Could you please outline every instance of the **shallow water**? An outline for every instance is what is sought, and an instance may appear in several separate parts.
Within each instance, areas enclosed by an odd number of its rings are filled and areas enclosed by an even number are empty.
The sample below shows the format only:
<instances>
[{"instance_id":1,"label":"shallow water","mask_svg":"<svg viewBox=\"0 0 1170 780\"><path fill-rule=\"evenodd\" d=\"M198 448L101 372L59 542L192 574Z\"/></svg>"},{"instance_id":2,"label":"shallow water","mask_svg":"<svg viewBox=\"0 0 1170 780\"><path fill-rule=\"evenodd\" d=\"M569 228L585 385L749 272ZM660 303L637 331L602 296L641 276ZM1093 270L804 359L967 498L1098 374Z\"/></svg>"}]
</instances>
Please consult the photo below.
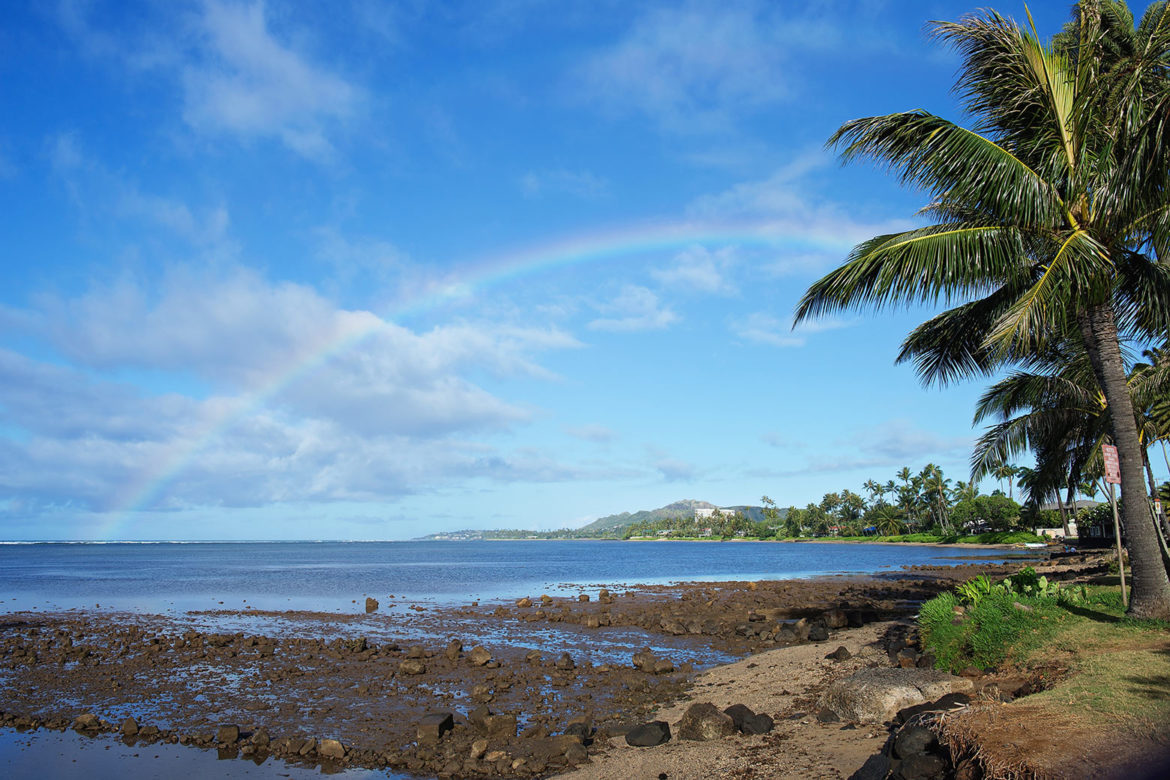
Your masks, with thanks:
<instances>
[{"instance_id":1,"label":"shallow water","mask_svg":"<svg viewBox=\"0 0 1170 780\"><path fill-rule=\"evenodd\" d=\"M41 778L83 778L87 780L122 780L128 776L141 780L174 780L178 778L288 778L292 780L306 780L326 774L320 767L308 768L273 759L257 764L247 759L219 757L216 752L169 744L130 745L111 734L88 736L69 731L59 732L42 729L24 732L0 728L0 776L14 780ZM361 769L330 773L344 780L419 780L399 773Z\"/></svg>"},{"instance_id":2,"label":"shallow water","mask_svg":"<svg viewBox=\"0 0 1170 780\"><path fill-rule=\"evenodd\" d=\"M369 594L385 604L395 601L452 605L475 599L508 599L543 593L553 595L631 584L658 584L679 581L790 579L837 573L887 571L914 564L942 564L1013 557L1013 553L972 549L859 544L671 542L540 541L536 542L376 542L20 544L0 544L0 612L83 608L160 613L226 608L237 609L355 611Z\"/></svg>"}]
</instances>

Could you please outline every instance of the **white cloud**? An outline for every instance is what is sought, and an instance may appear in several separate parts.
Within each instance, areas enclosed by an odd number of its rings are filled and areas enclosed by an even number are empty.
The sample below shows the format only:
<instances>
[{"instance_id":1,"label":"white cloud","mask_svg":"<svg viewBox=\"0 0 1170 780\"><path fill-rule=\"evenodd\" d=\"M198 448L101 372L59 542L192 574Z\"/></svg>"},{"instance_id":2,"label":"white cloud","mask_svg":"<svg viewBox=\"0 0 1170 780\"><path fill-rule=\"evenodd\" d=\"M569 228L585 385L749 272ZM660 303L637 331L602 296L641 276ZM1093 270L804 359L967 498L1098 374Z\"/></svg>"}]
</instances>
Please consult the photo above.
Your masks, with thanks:
<instances>
[{"instance_id":1,"label":"white cloud","mask_svg":"<svg viewBox=\"0 0 1170 780\"><path fill-rule=\"evenodd\" d=\"M698 467L691 463L676 458L662 457L655 461L652 466L666 482L685 482L694 481L700 474Z\"/></svg>"},{"instance_id":2,"label":"white cloud","mask_svg":"<svg viewBox=\"0 0 1170 780\"><path fill-rule=\"evenodd\" d=\"M176 272L155 292L127 279L71 300L46 301L39 310L0 309L0 318L28 339L45 339L75 365L51 365L0 348L0 500L25 506L74 505L100 511L119 510L142 501L162 510L206 506L259 506L273 502L381 500L474 479L496 482L620 478L612 466L564 463L539 451L505 452L467 438L480 431L506 428L529 419L531 411L494 395L468 378L473 373L551 377L533 358L537 352L578 347L578 341L558 329L484 323L456 323L417 333L364 311L342 310L303 285L270 283L247 271L238 271L219 277ZM211 387L210 395L156 394L106 378L142 372L188 388L190 375Z\"/></svg>"},{"instance_id":3,"label":"white cloud","mask_svg":"<svg viewBox=\"0 0 1170 780\"><path fill-rule=\"evenodd\" d=\"M843 320L832 318L804 322L794 330L790 321L783 321L768 313L757 312L735 321L731 325L731 331L741 339L756 343L779 347L801 347L806 344L808 335L848 327L853 324L853 320Z\"/></svg>"},{"instance_id":4,"label":"white cloud","mask_svg":"<svg viewBox=\"0 0 1170 780\"><path fill-rule=\"evenodd\" d=\"M606 107L619 112L643 112L657 119L666 129L691 132L725 129L732 118L789 97L793 80L798 80L799 52L832 44L833 27L795 14L790 5L745 1L714 4L690 2L678 7L652 8L637 18L621 40L587 61L578 74L583 92Z\"/></svg>"},{"instance_id":5,"label":"white cloud","mask_svg":"<svg viewBox=\"0 0 1170 780\"><path fill-rule=\"evenodd\" d=\"M360 90L340 77L316 65L278 40L270 31L262 3L241 5L218 2L205 3L198 25L201 45L199 61L186 63L181 72L184 89L184 119L193 127L206 133L233 133L245 137L276 137L295 152L316 160L330 157L334 149L328 137L330 126L351 118L361 98Z\"/></svg>"},{"instance_id":6,"label":"white cloud","mask_svg":"<svg viewBox=\"0 0 1170 780\"><path fill-rule=\"evenodd\" d=\"M668 308L663 307L655 293L644 287L636 285L626 285L612 302L597 305L598 310L607 316L592 320L588 325L590 329L617 332L631 332L664 329L679 320L678 316Z\"/></svg>"},{"instance_id":7,"label":"white cloud","mask_svg":"<svg viewBox=\"0 0 1170 780\"><path fill-rule=\"evenodd\" d=\"M676 287L695 290L706 293L725 295L736 293L736 288L727 277L728 272L737 260L735 247L724 247L713 251L703 246L694 245L677 254L669 267L653 270L651 275L664 284Z\"/></svg>"},{"instance_id":8,"label":"white cloud","mask_svg":"<svg viewBox=\"0 0 1170 780\"><path fill-rule=\"evenodd\" d=\"M820 271L819 263L835 264L844 258L844 253L858 243L883 233L909 229L914 223L902 218L872 222L859 219L843 206L819 196L811 175L831 162L830 157L821 151L798 154L766 178L738 183L720 192L695 199L686 210L692 219L717 223L743 221L759 224L778 236L801 236L818 243L842 247L840 255L830 256L823 253L796 252L783 255L763 265L778 276L811 268Z\"/></svg>"},{"instance_id":9,"label":"white cloud","mask_svg":"<svg viewBox=\"0 0 1170 780\"><path fill-rule=\"evenodd\" d=\"M607 195L610 186L607 180L588 171L574 171L562 169L527 172L521 179L521 186L525 194L530 197L536 197L552 193L563 193L585 199L594 199Z\"/></svg>"}]
</instances>

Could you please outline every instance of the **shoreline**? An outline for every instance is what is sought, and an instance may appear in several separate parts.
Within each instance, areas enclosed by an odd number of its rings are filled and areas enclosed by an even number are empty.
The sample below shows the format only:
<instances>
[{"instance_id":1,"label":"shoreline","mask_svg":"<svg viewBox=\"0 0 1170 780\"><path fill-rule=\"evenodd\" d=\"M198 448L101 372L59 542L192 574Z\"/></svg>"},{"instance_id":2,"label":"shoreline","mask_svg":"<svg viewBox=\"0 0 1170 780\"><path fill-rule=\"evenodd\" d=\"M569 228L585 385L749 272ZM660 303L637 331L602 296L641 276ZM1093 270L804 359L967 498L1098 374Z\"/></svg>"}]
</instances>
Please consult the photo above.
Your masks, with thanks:
<instances>
[{"instance_id":1,"label":"shoreline","mask_svg":"<svg viewBox=\"0 0 1170 780\"><path fill-rule=\"evenodd\" d=\"M945 588L983 572L1004 573L1017 566L981 563L924 566L875 574L748 582L701 582L644 586L620 593L594 592L587 598L542 597L474 606L397 611L372 616L415 632L413 642L367 639L370 615L222 611L167 618L156 615L10 613L0 618L0 660L7 683L0 691L0 723L7 727L68 728L80 714L93 713L100 733L122 733L121 719L135 717L134 744L186 744L236 755L430 774L524 777L567 771L585 761L603 764L623 725L644 720L696 695L712 676L731 675L758 687L752 672L775 653L816 654L869 627L911 617L918 603ZM434 743L418 742L418 727L426 714L445 710L454 713L453 728ZM574 721L597 730L590 747L571 737ZM631 666L644 642L653 648L649 665ZM474 755L474 742L483 739L501 756ZM224 724L240 727L230 743L219 739ZM481 640L490 659L481 664L472 649Z\"/></svg>"},{"instance_id":2,"label":"shoreline","mask_svg":"<svg viewBox=\"0 0 1170 780\"><path fill-rule=\"evenodd\" d=\"M978 563L862 575L771 581L651 585L616 593L595 591L584 597L533 598L471 607L399 609L369 614L260 613L232 610L172 617L81 612L7 614L0 623L0 654L8 682L0 691L0 724L67 728L79 715L92 714L100 733L120 732L122 720L133 716L139 742L147 726L155 729L147 740L220 748L246 756L265 754L400 771L439 773L457 760L464 773L500 772L482 756L466 766L474 740L485 737L519 764L503 774L521 778L560 770L587 756L557 741L576 718L588 717L599 735L686 696L697 668L807 641L844 629L913 613L914 605L950 583L986 570L1005 571L1012 568ZM455 726L434 747L417 743L419 725L427 714L452 711ZM630 661L645 646L651 646L654 664L638 669ZM370 634L370 627L380 626L415 638L404 640ZM240 728L230 743L218 738L225 723Z\"/></svg>"}]
</instances>

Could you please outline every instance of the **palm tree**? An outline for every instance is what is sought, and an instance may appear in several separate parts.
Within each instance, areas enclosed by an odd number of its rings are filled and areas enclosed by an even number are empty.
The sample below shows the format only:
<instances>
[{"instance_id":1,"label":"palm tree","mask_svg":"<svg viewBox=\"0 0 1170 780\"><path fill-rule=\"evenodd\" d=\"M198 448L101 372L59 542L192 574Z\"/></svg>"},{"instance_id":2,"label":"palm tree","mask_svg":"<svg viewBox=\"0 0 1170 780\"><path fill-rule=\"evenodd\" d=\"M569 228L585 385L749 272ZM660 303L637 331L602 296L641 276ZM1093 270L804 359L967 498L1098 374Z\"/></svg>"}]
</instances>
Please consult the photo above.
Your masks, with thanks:
<instances>
[{"instance_id":1,"label":"palm tree","mask_svg":"<svg viewBox=\"0 0 1170 780\"><path fill-rule=\"evenodd\" d=\"M1127 541L1133 572L1131 615L1170 618L1170 586L1152 523L1145 517L1142 451L1128 390L1121 341L1170 331L1170 269L1159 261L1170 259L1170 87L1164 64L1170 56L1170 19L1164 2L1153 3L1138 27L1122 0L1083 0L1075 7L1073 20L1051 45L992 11L935 26L936 35L957 47L963 59L958 86L976 123L971 130L921 110L846 122L830 140L847 160L872 156L899 172L903 181L931 191L934 200L924 211L936 224L896 234L878 236L857 246L844 265L813 284L798 305L795 322L855 306L965 301L916 328L905 341L899 360L913 360L924 382L938 382L991 373L1008 364L1024 364L1073 329L1080 333L1094 373L1111 409L1112 437L1119 451Z\"/></svg>"},{"instance_id":2,"label":"palm tree","mask_svg":"<svg viewBox=\"0 0 1170 780\"><path fill-rule=\"evenodd\" d=\"M1004 480L1008 480L1009 492L1009 498L1014 499L1012 480L1018 471L1018 467L1004 462L1000 462L989 472L1000 482L1000 488L1001 494Z\"/></svg>"}]
</instances>

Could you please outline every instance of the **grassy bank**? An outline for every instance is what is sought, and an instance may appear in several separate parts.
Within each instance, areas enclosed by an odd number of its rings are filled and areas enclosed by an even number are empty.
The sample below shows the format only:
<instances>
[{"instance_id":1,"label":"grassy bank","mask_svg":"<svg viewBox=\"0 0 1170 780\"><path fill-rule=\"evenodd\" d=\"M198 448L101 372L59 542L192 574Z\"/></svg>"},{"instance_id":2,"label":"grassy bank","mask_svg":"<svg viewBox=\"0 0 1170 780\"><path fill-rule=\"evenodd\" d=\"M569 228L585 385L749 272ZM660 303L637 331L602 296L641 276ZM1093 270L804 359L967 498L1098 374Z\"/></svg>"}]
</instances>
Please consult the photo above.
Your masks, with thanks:
<instances>
[{"instance_id":1,"label":"grassy bank","mask_svg":"<svg viewBox=\"0 0 1170 780\"><path fill-rule=\"evenodd\" d=\"M984 755L987 767L999 765L1008 775L1018 769L1057 775L1075 745L1089 764L1108 761L1122 738L1164 745L1170 721L1170 623L1126 618L1116 584L1059 587L1025 570L1001 584L980 578L925 603L918 618L924 651L935 654L937 667L957 673L969 666L1027 679L1042 691L996 709L976 708L949 723L949 736L969 750ZM997 749L1005 733L1013 735L1013 750Z\"/></svg>"}]
</instances>

